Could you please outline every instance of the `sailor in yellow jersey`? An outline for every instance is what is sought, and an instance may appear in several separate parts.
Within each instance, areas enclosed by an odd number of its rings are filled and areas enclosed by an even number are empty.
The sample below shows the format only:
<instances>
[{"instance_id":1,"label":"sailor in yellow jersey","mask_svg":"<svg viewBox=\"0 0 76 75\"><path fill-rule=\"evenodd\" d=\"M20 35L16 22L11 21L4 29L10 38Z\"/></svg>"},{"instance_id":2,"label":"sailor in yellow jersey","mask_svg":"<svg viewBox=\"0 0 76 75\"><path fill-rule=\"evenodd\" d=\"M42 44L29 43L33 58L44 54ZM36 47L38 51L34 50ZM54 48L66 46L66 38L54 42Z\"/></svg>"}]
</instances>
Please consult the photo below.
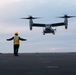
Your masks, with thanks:
<instances>
[{"instance_id":1,"label":"sailor in yellow jersey","mask_svg":"<svg viewBox=\"0 0 76 75\"><path fill-rule=\"evenodd\" d=\"M18 56L18 51L20 43L19 41L22 40L22 41L26 41L28 39L24 39L19 36L18 37L18 32L16 32L14 36L11 38L6 40L9 41L13 40L14 46L14 55L17 56Z\"/></svg>"}]
</instances>

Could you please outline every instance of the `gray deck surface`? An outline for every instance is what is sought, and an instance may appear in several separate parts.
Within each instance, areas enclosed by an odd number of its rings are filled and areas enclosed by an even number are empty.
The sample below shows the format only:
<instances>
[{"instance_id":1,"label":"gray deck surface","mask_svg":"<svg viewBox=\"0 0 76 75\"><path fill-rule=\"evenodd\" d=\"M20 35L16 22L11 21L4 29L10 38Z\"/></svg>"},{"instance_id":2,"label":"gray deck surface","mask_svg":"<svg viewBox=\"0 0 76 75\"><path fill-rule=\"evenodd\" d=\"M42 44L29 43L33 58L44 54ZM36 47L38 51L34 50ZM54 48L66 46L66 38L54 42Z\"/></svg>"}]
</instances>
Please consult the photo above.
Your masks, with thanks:
<instances>
[{"instance_id":1,"label":"gray deck surface","mask_svg":"<svg viewBox=\"0 0 76 75\"><path fill-rule=\"evenodd\" d=\"M0 54L0 75L76 75L76 54L74 53L26 53L24 54L20 54L18 55L20 56L16 57L12 54Z\"/></svg>"}]
</instances>

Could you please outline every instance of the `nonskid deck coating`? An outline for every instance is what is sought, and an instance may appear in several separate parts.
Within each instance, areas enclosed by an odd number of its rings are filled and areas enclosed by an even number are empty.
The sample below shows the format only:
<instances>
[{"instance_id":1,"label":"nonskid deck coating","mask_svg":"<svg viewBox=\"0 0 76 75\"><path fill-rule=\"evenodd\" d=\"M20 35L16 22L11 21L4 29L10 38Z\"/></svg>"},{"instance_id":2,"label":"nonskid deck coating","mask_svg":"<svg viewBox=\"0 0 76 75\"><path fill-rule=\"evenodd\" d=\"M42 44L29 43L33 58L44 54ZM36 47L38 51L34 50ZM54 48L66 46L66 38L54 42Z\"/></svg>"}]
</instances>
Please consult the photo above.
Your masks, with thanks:
<instances>
[{"instance_id":1,"label":"nonskid deck coating","mask_svg":"<svg viewBox=\"0 0 76 75\"><path fill-rule=\"evenodd\" d=\"M20 54L18 55L20 56L16 57L12 54L0 54L0 75L76 75L76 53L23 53L25 54Z\"/></svg>"}]
</instances>

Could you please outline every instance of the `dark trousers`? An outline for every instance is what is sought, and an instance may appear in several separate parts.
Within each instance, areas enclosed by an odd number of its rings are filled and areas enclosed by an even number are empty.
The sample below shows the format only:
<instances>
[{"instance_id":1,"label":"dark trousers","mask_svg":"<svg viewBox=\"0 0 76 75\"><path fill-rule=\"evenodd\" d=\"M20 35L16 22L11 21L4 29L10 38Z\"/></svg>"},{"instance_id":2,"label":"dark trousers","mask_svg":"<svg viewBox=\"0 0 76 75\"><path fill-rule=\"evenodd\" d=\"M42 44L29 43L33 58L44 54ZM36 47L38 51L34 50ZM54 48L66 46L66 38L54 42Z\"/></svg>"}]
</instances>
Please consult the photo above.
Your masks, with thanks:
<instances>
[{"instance_id":1,"label":"dark trousers","mask_svg":"<svg viewBox=\"0 0 76 75\"><path fill-rule=\"evenodd\" d=\"M18 55L19 43L18 45L14 45L14 55L17 56L18 56Z\"/></svg>"}]
</instances>

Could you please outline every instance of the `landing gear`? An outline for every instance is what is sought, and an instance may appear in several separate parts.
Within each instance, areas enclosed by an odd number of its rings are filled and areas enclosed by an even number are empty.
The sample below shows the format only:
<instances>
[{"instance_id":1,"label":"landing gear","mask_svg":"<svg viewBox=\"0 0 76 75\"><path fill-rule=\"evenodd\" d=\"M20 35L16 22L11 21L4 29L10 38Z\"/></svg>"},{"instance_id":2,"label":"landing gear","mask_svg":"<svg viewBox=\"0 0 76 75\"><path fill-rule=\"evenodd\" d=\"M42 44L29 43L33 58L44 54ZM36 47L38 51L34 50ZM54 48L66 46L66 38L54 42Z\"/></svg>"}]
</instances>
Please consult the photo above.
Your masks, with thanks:
<instances>
[{"instance_id":1,"label":"landing gear","mask_svg":"<svg viewBox=\"0 0 76 75\"><path fill-rule=\"evenodd\" d=\"M67 29L68 28L66 24L65 29Z\"/></svg>"},{"instance_id":2,"label":"landing gear","mask_svg":"<svg viewBox=\"0 0 76 75\"><path fill-rule=\"evenodd\" d=\"M45 32L43 32L43 35L45 35Z\"/></svg>"},{"instance_id":3,"label":"landing gear","mask_svg":"<svg viewBox=\"0 0 76 75\"><path fill-rule=\"evenodd\" d=\"M45 35L45 29L43 27L43 35Z\"/></svg>"},{"instance_id":4,"label":"landing gear","mask_svg":"<svg viewBox=\"0 0 76 75\"><path fill-rule=\"evenodd\" d=\"M54 30L53 35L55 35L55 31Z\"/></svg>"}]
</instances>

